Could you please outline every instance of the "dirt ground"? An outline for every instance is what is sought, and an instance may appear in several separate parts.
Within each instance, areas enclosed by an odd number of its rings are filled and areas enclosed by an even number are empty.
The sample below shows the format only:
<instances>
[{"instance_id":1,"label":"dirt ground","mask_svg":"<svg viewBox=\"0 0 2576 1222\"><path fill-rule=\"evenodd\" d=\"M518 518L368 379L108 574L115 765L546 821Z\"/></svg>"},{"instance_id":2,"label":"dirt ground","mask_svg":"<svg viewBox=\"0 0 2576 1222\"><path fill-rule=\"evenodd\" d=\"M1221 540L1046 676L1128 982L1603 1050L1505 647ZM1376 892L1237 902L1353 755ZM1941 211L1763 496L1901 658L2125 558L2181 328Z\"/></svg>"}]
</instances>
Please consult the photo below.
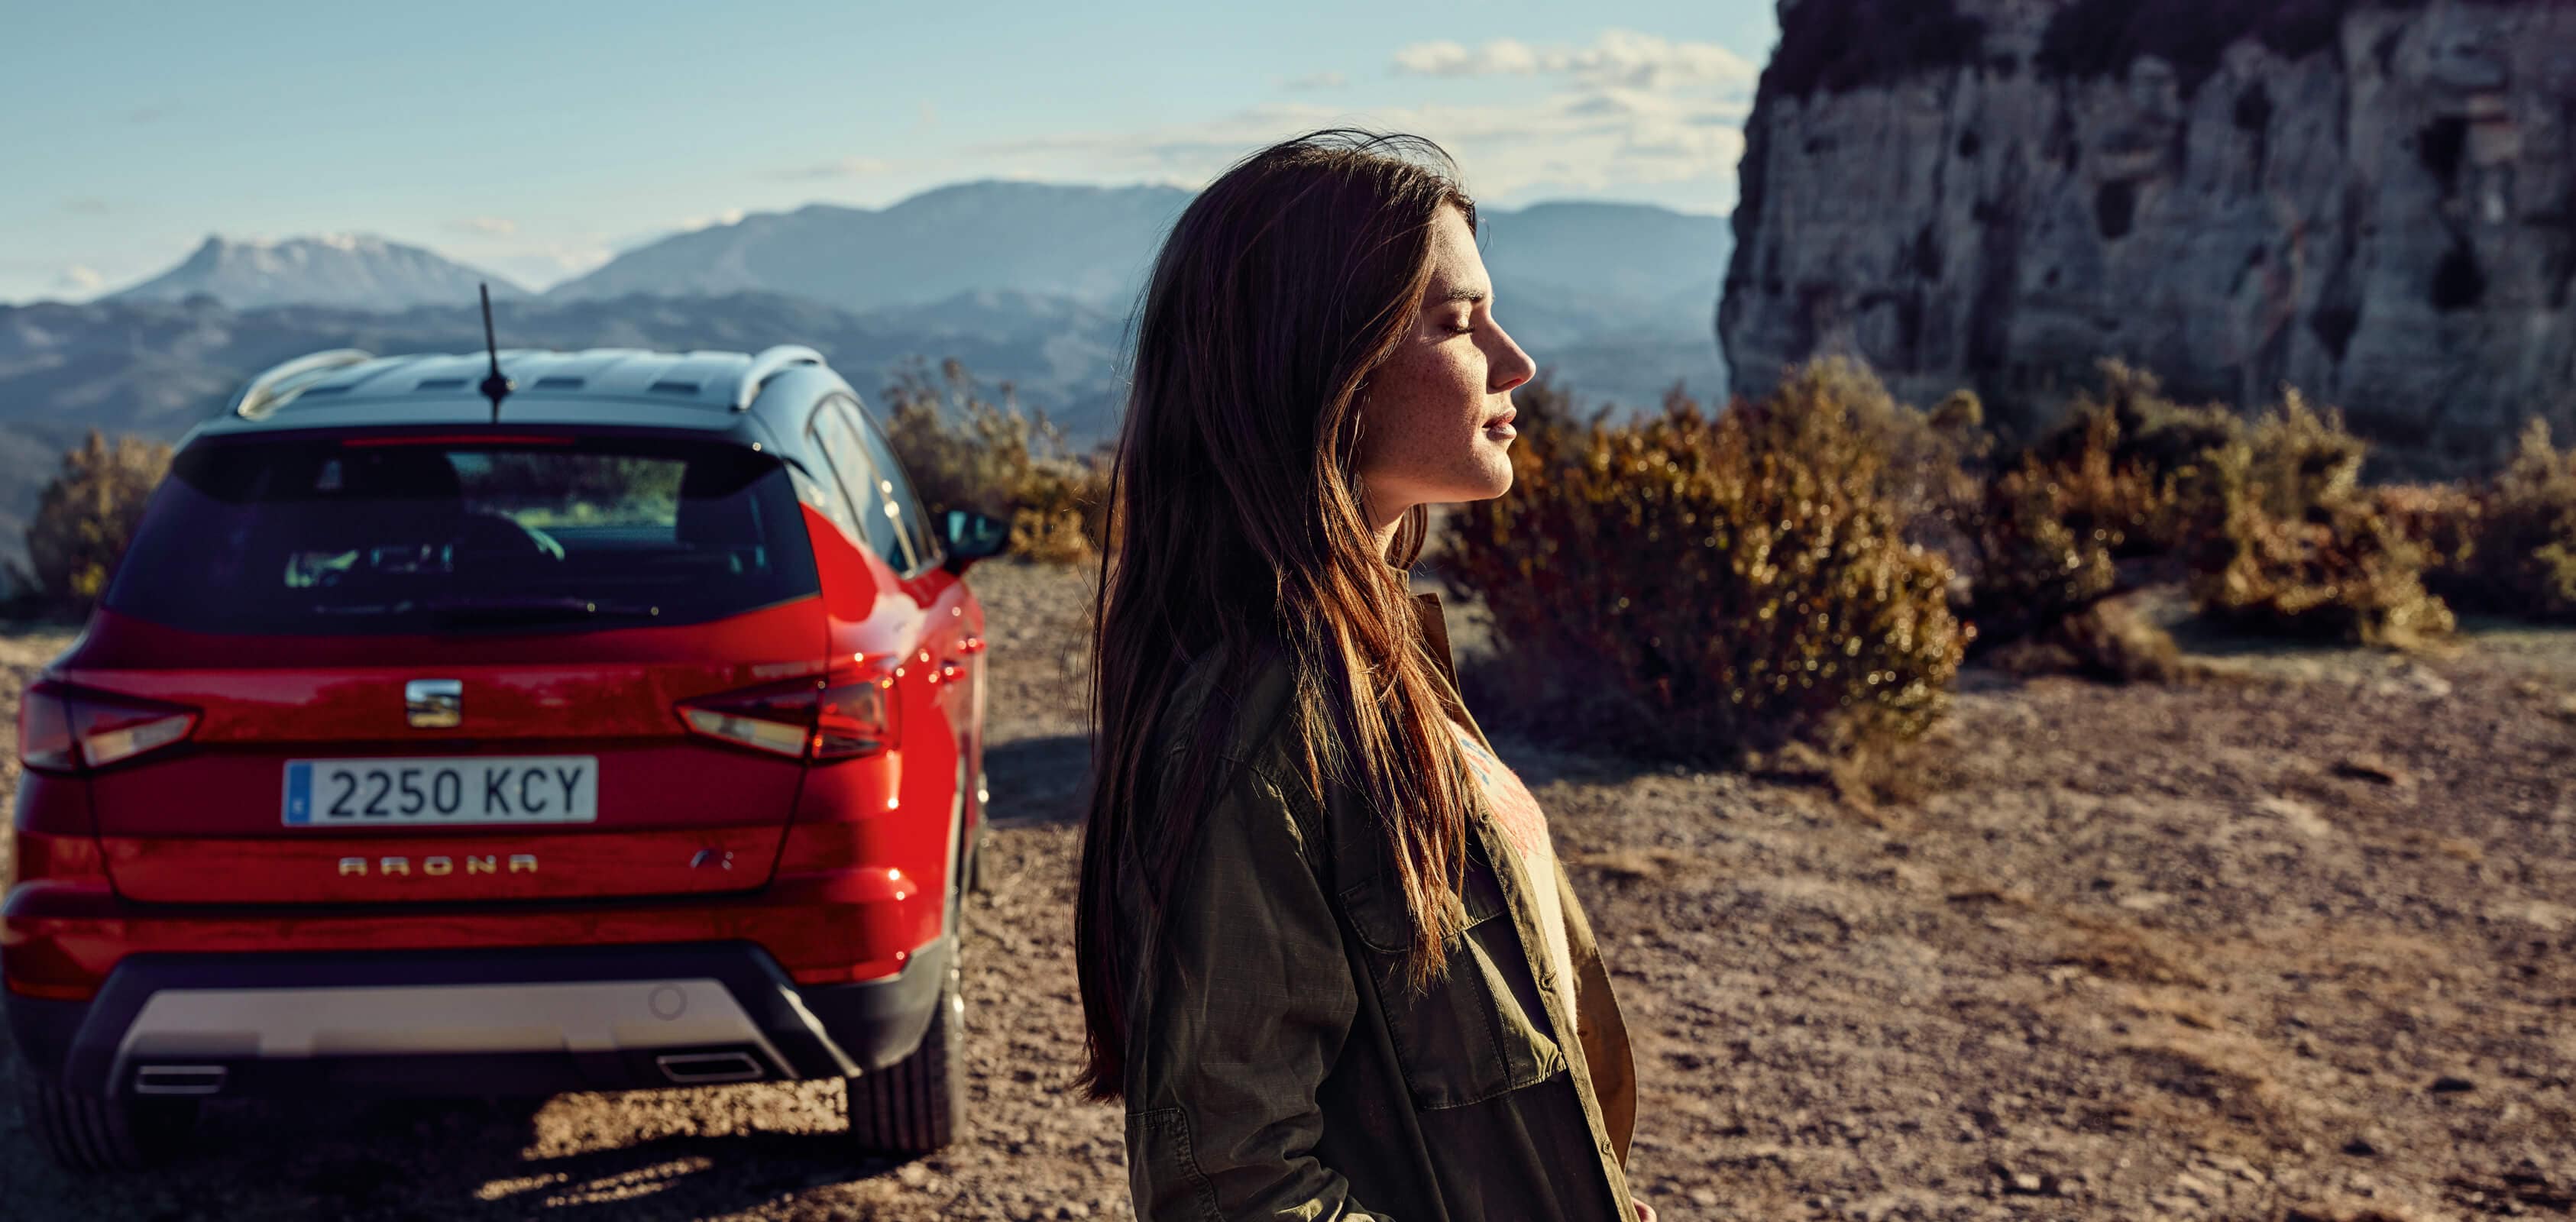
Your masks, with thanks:
<instances>
[{"instance_id":1,"label":"dirt ground","mask_svg":"<svg viewBox=\"0 0 2576 1222\"><path fill-rule=\"evenodd\" d=\"M2355 651L2251 651L2213 641L2227 677L2168 688L1970 671L1951 717L1907 770L1916 797L1860 810L1812 786L1649 767L1496 735L1547 808L1610 956L1646 1083L1631 1179L1670 1219L2245 1219L2344 1222L2576 1216L2576 632L2486 628L2449 654L2407 660ZM989 892L972 898L968 959L971 1124L947 1154L900 1165L843 1151L834 1085L735 1087L493 1103L227 1102L213 1107L199 1153L150 1177L84 1180L57 1171L0 1110L0 1215L31 1218L1076 1218L1126 1215L1119 1116L1068 1093L1080 1027L1068 942L1080 773L1082 576L996 562L972 574L992 623ZM65 640L23 633L0 645L0 714L13 719L16 687ZM1471 609L1453 608L1465 666L1476 658Z\"/></svg>"}]
</instances>

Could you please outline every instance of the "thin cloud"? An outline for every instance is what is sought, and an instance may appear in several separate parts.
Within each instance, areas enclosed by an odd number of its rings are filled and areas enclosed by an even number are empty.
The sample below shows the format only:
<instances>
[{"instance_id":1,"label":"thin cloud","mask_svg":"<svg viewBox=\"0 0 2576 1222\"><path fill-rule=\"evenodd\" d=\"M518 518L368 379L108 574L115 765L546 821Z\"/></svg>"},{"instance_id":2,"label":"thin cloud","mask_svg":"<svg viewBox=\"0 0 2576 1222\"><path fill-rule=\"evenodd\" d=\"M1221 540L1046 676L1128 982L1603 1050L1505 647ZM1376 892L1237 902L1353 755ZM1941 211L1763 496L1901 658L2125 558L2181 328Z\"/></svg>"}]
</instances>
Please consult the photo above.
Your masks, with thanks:
<instances>
[{"instance_id":1,"label":"thin cloud","mask_svg":"<svg viewBox=\"0 0 2576 1222\"><path fill-rule=\"evenodd\" d=\"M1499 200L1545 193L1592 194L1642 188L1700 196L1711 211L1731 207L1756 68L1723 47L1613 30L1582 46L1541 46L1503 38L1472 47L1444 41L1407 46L1393 55L1394 73L1432 82L1417 103L1354 110L1309 100L1280 100L1211 119L1147 129L1061 133L1047 138L986 145L973 150L1016 165L1084 176L1110 172L1204 182L1251 148L1303 131L1339 125L1411 132L1435 139L1460 159L1472 191ZM1530 77L1534 85L1507 100L1444 101L1445 81L1495 76Z\"/></svg>"},{"instance_id":2,"label":"thin cloud","mask_svg":"<svg viewBox=\"0 0 2576 1222\"><path fill-rule=\"evenodd\" d=\"M1293 92L1310 92L1342 89L1348 85L1349 79L1346 74L1338 71L1322 71L1281 81L1281 88Z\"/></svg>"},{"instance_id":3,"label":"thin cloud","mask_svg":"<svg viewBox=\"0 0 2576 1222\"><path fill-rule=\"evenodd\" d=\"M110 206L104 199L93 197L83 197L65 201L63 207L64 211L81 215L104 215L110 211Z\"/></svg>"},{"instance_id":4,"label":"thin cloud","mask_svg":"<svg viewBox=\"0 0 2576 1222\"><path fill-rule=\"evenodd\" d=\"M1586 85L1654 89L1697 84L1749 87L1758 77L1758 67L1720 44L1680 42L1627 30L1611 29L1587 47L1537 47L1512 39L1495 39L1473 50L1457 42L1439 41L1416 44L1397 51L1393 65L1400 74L1440 77L1563 75Z\"/></svg>"},{"instance_id":5,"label":"thin cloud","mask_svg":"<svg viewBox=\"0 0 2576 1222\"><path fill-rule=\"evenodd\" d=\"M105 284L105 276L100 272L86 265L72 264L62 268L56 278L56 288L81 293L95 292Z\"/></svg>"},{"instance_id":6,"label":"thin cloud","mask_svg":"<svg viewBox=\"0 0 2576 1222\"><path fill-rule=\"evenodd\" d=\"M793 181L808 181L871 176L883 173L892 168L891 163L881 159L851 156L828 162L774 171L769 174L770 178Z\"/></svg>"},{"instance_id":7,"label":"thin cloud","mask_svg":"<svg viewBox=\"0 0 2576 1222\"><path fill-rule=\"evenodd\" d=\"M513 221L505 218L483 216L469 218L455 222L453 227L459 231L483 235L505 237L515 235L519 226Z\"/></svg>"}]
</instances>

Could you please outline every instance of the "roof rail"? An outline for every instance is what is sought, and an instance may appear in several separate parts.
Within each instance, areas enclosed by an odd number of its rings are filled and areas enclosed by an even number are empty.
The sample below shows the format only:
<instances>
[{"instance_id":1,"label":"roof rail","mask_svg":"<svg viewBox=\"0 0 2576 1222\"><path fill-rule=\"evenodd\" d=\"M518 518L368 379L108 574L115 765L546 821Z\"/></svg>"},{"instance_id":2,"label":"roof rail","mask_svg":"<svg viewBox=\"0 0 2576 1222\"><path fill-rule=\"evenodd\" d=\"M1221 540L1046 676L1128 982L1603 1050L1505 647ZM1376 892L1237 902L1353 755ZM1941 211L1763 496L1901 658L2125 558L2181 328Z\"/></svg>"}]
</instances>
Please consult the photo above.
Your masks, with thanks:
<instances>
[{"instance_id":1,"label":"roof rail","mask_svg":"<svg viewBox=\"0 0 2576 1222\"><path fill-rule=\"evenodd\" d=\"M230 412L244 419L260 419L291 399L330 372L374 359L372 354L358 349L338 349L314 353L278 364L254 377L233 399Z\"/></svg>"},{"instance_id":2,"label":"roof rail","mask_svg":"<svg viewBox=\"0 0 2576 1222\"><path fill-rule=\"evenodd\" d=\"M821 365L825 363L820 353L808 346L794 345L777 345L765 349L753 356L734 392L732 406L735 411L747 411L769 379L791 367L802 365Z\"/></svg>"}]
</instances>

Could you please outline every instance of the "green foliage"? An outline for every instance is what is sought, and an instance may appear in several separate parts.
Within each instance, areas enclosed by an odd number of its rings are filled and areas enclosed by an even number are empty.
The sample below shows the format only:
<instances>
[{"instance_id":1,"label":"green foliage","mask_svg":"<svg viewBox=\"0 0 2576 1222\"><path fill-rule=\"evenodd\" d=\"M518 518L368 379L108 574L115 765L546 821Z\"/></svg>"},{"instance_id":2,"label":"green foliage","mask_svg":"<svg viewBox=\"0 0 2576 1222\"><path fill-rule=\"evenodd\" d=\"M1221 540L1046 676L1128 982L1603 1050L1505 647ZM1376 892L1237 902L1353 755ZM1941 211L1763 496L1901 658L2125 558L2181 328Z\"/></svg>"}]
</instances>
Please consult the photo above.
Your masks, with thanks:
<instances>
[{"instance_id":1,"label":"green foliage","mask_svg":"<svg viewBox=\"0 0 2576 1222\"><path fill-rule=\"evenodd\" d=\"M887 434L933 520L951 509L970 509L1012 521L1010 552L1028 559L1070 564L1093 554L1100 544L1109 469L1100 454L1076 454L1044 412L1023 411L1007 382L989 395L961 363L945 361L936 377L918 363L903 370L885 392Z\"/></svg>"},{"instance_id":2,"label":"green foliage","mask_svg":"<svg viewBox=\"0 0 2576 1222\"><path fill-rule=\"evenodd\" d=\"M1516 703L1654 755L1721 760L1798 744L1840 750L1914 736L1937 718L1969 635L1944 602L1952 571L1942 556L1906 538L1909 498L1927 497L1925 475L1941 439L1924 415L1893 403L1875 377L1856 364L1829 360L1800 370L1762 403L1739 403L1714 419L1676 394L1661 415L1628 425L1571 422L1561 397L1544 388L1515 396L1529 427L1513 454L1516 488L1506 497L1458 506L1442 570L1492 613L1502 672L1514 675Z\"/></svg>"},{"instance_id":3,"label":"green foliage","mask_svg":"<svg viewBox=\"0 0 2576 1222\"><path fill-rule=\"evenodd\" d=\"M35 576L56 610L85 614L104 592L135 530L150 495L170 468L171 446L128 435L110 442L98 430L90 430L83 445L64 454L59 473L42 489L37 510L26 532L26 542Z\"/></svg>"},{"instance_id":4,"label":"green foliage","mask_svg":"<svg viewBox=\"0 0 2576 1222\"><path fill-rule=\"evenodd\" d=\"M2257 421L2244 436L2209 452L2212 499L2187 544L2193 596L2205 613L2257 630L2404 647L2446 634L2453 628L2452 612L2422 582L2425 553L2361 490L2358 479L2368 446L2344 429L2339 412L2311 409L2296 391L2288 391L2282 404Z\"/></svg>"}]
</instances>

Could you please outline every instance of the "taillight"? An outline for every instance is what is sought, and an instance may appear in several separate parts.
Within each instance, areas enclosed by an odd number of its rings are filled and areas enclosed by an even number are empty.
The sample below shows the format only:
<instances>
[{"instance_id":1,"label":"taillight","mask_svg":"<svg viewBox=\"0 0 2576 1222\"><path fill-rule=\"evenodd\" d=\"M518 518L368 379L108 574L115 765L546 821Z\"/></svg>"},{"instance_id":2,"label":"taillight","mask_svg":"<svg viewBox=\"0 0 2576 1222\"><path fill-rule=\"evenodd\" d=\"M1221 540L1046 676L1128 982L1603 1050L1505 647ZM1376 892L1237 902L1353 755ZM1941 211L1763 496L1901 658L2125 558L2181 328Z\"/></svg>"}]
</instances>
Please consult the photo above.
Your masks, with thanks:
<instances>
[{"instance_id":1,"label":"taillight","mask_svg":"<svg viewBox=\"0 0 2576 1222\"><path fill-rule=\"evenodd\" d=\"M40 771L69 771L77 769L79 763L72 736L70 715L66 702L50 685L40 684L25 691L22 697L19 725L19 746L21 762L27 768Z\"/></svg>"},{"instance_id":2,"label":"taillight","mask_svg":"<svg viewBox=\"0 0 2576 1222\"><path fill-rule=\"evenodd\" d=\"M186 740L201 716L196 710L131 698L92 693L47 680L29 688L22 697L20 721L20 754L23 765L36 771L69 772L112 765Z\"/></svg>"},{"instance_id":3,"label":"taillight","mask_svg":"<svg viewBox=\"0 0 2576 1222\"><path fill-rule=\"evenodd\" d=\"M825 761L873 755L888 749L894 741L894 703L891 698L894 679L888 676L862 677L853 676L823 688L819 694L817 721L813 743L814 759Z\"/></svg>"},{"instance_id":4,"label":"taillight","mask_svg":"<svg viewBox=\"0 0 2576 1222\"><path fill-rule=\"evenodd\" d=\"M826 762L878 754L893 745L896 728L891 675L869 669L838 672L829 677L745 689L683 701L676 707L683 724L693 733L777 755Z\"/></svg>"}]
</instances>

